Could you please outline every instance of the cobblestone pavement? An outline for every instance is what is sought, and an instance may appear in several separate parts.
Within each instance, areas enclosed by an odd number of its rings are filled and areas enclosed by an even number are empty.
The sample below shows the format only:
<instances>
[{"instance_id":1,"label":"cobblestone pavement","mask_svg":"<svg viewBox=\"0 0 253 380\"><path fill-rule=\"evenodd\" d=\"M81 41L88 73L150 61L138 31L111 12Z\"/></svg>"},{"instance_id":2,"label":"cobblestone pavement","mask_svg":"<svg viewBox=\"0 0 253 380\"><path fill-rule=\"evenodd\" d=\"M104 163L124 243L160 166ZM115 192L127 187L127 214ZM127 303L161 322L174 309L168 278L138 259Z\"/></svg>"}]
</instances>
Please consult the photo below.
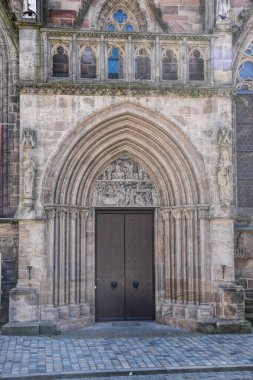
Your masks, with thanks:
<instances>
[{"instance_id":1,"label":"cobblestone pavement","mask_svg":"<svg viewBox=\"0 0 253 380\"><path fill-rule=\"evenodd\" d=\"M36 374L48 374L48 378L54 374L68 374L74 373L82 377L84 373L90 374L94 373L94 377L99 372L107 375L128 374L132 371L147 371L184 368L195 369L201 367L207 367L211 370L215 367L231 367L246 366L240 370L253 370L253 335L217 335L211 336L154 337L148 338L137 337L127 338L114 338L80 339L67 338L58 339L46 337L18 337L0 336L0 377L4 378L8 375L17 380L19 375ZM155 378L158 379L158 373Z\"/></svg>"}]
</instances>

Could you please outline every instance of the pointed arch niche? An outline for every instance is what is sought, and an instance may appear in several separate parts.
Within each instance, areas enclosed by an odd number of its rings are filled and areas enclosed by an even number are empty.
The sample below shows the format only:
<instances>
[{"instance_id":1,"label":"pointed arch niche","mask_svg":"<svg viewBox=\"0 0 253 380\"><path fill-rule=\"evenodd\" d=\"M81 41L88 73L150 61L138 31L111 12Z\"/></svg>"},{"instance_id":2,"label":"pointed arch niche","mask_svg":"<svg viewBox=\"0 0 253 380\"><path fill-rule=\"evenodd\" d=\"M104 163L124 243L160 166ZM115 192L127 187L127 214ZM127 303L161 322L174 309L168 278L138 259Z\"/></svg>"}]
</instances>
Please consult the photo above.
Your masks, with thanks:
<instances>
[{"instance_id":1,"label":"pointed arch niche","mask_svg":"<svg viewBox=\"0 0 253 380\"><path fill-rule=\"evenodd\" d=\"M44 302L42 309L42 319L52 319L71 328L78 320L82 324L95 322L95 211L97 207L144 208L152 208L155 214L154 237L154 253L156 310L156 319L168 323L184 318L190 323L188 316L190 312L193 327L202 309L211 316L213 312L210 293L211 285L211 274L208 268L210 262L208 241L209 227L208 213L210 196L202 158L189 140L180 129L161 115L152 110L127 102L99 112L83 122L69 134L49 163L44 179L41 196L47 212L47 275L42 290Z\"/></svg>"}]
</instances>

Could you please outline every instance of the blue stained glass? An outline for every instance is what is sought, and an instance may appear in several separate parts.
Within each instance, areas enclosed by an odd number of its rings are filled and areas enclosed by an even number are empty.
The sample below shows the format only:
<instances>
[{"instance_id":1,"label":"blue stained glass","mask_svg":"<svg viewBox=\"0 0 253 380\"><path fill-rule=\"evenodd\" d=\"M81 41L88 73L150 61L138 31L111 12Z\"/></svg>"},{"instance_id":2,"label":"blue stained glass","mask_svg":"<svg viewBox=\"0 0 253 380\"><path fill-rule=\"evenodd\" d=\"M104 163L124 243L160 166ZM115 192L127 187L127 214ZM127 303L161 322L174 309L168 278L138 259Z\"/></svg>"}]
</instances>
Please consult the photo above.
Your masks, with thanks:
<instances>
[{"instance_id":1,"label":"blue stained glass","mask_svg":"<svg viewBox=\"0 0 253 380\"><path fill-rule=\"evenodd\" d=\"M240 69L239 72L240 77L245 80L253 80L253 63L249 61L248 61L244 63Z\"/></svg>"},{"instance_id":2,"label":"blue stained glass","mask_svg":"<svg viewBox=\"0 0 253 380\"><path fill-rule=\"evenodd\" d=\"M134 28L131 24L127 24L125 28L126 32L131 32L135 29Z\"/></svg>"},{"instance_id":3,"label":"blue stained glass","mask_svg":"<svg viewBox=\"0 0 253 380\"><path fill-rule=\"evenodd\" d=\"M111 56L109 57L108 64L108 74L110 79L118 79L119 73L119 50L118 48L114 48L113 47Z\"/></svg>"},{"instance_id":4,"label":"blue stained glass","mask_svg":"<svg viewBox=\"0 0 253 380\"><path fill-rule=\"evenodd\" d=\"M115 26L113 24L109 24L111 25L108 25L107 29L109 30L107 31L114 32L115 30Z\"/></svg>"},{"instance_id":5,"label":"blue stained glass","mask_svg":"<svg viewBox=\"0 0 253 380\"><path fill-rule=\"evenodd\" d=\"M122 9L119 9L113 16L116 21L120 24L121 24L127 20L127 16L123 11Z\"/></svg>"}]
</instances>

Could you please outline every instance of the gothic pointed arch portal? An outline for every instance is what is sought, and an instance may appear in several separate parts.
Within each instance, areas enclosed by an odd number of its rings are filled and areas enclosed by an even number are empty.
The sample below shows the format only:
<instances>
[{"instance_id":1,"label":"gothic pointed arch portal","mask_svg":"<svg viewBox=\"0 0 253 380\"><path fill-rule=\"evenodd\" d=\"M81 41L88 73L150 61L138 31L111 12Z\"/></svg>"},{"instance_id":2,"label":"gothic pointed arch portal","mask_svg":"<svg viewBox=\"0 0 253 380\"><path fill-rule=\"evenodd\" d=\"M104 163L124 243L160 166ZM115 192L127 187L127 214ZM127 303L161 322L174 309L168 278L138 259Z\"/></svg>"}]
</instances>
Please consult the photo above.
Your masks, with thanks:
<instances>
[{"instance_id":1,"label":"gothic pointed arch portal","mask_svg":"<svg viewBox=\"0 0 253 380\"><path fill-rule=\"evenodd\" d=\"M212 195L207 190L209 186L203 160L190 141L177 126L161 115L150 109L127 102L105 109L91 116L70 132L50 161L44 177L41 198L45 206L48 218L47 267L47 275L42 289L44 304L41 313L41 319L55 321L66 328L95 321L96 305L95 276L95 233L96 225L95 218L96 210L106 208L115 209L152 209L154 213L154 257L155 301L156 319L168 323L186 319L193 327L201 312L212 315L213 311L210 294L211 274L208 268L210 257L208 242L209 229L208 210Z\"/></svg>"}]
</instances>

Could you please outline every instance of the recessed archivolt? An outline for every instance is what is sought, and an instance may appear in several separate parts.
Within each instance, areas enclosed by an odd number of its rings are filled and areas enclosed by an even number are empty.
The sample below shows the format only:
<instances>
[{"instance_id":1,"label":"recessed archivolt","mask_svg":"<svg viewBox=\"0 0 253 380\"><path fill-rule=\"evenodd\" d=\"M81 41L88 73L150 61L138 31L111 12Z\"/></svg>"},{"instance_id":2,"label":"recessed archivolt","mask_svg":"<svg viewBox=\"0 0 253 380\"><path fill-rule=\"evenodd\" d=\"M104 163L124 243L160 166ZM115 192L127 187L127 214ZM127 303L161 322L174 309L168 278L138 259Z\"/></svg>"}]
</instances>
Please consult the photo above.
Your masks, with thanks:
<instances>
[{"instance_id":1,"label":"recessed archivolt","mask_svg":"<svg viewBox=\"0 0 253 380\"><path fill-rule=\"evenodd\" d=\"M85 129L83 124L74 130L60 147L58 152L49 164L45 177L43 188L42 201L47 204L62 204L90 206L91 191L94 187L94 183L106 166L123 155L127 155L144 167L155 185L161 206L187 205L209 203L208 186L202 158L195 149L187 137L174 125L160 115L149 109L127 102L100 112L92 116L85 121Z\"/></svg>"}]
</instances>

